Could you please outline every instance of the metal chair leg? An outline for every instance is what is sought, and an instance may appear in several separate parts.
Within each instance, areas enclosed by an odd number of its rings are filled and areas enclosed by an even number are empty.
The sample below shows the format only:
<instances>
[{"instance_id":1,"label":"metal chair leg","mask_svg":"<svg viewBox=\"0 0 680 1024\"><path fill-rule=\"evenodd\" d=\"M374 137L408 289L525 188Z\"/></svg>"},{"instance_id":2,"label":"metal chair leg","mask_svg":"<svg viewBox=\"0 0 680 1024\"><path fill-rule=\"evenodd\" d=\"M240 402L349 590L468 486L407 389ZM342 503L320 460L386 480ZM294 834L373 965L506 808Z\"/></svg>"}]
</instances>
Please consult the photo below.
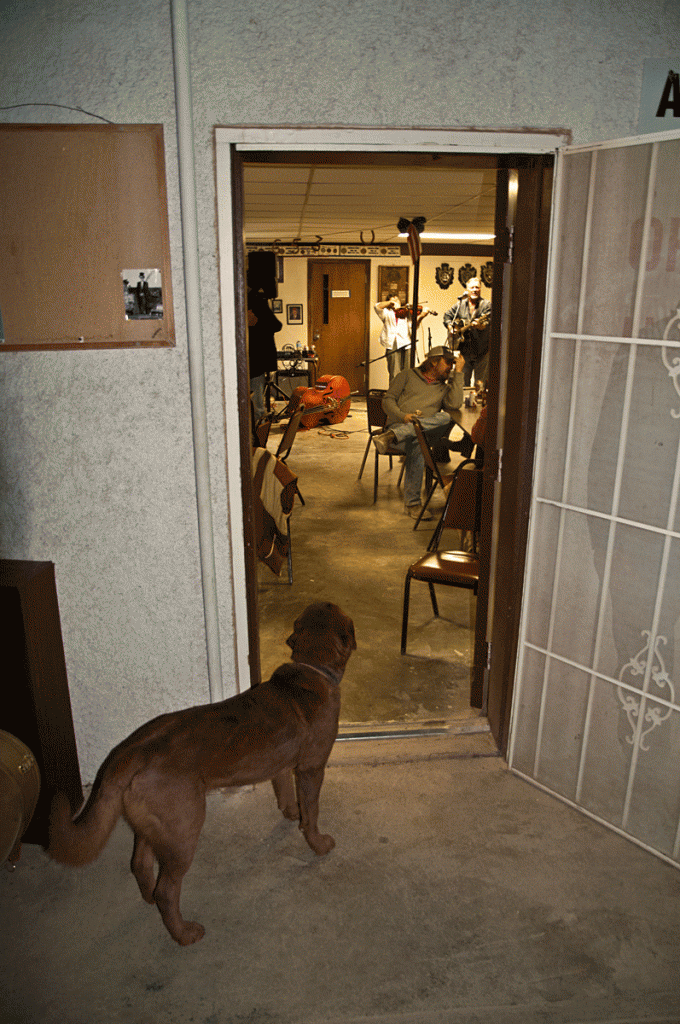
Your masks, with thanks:
<instances>
[{"instance_id":1,"label":"metal chair leg","mask_svg":"<svg viewBox=\"0 0 680 1024\"><path fill-rule=\"evenodd\" d=\"M410 575L407 573L405 581L404 592L404 598L402 624L401 645L401 653L403 656L406 652L408 617L409 608L410 590Z\"/></svg>"},{"instance_id":2,"label":"metal chair leg","mask_svg":"<svg viewBox=\"0 0 680 1024\"><path fill-rule=\"evenodd\" d=\"M292 585L293 581L292 558L292 545L291 540L290 517L288 517L287 524L288 552L287 550L288 583Z\"/></svg>"},{"instance_id":3,"label":"metal chair leg","mask_svg":"<svg viewBox=\"0 0 680 1024\"><path fill-rule=\"evenodd\" d=\"M436 490L437 482L435 481L431 486L429 490L425 501L421 509L421 511L417 519L413 528L415 531L420 523L422 518L424 515L435 490Z\"/></svg>"},{"instance_id":4,"label":"metal chair leg","mask_svg":"<svg viewBox=\"0 0 680 1024\"><path fill-rule=\"evenodd\" d=\"M357 479L361 480L365 465L367 460L368 454L372 444L372 435L369 434L368 442L366 448L361 465L360 471Z\"/></svg>"}]
</instances>

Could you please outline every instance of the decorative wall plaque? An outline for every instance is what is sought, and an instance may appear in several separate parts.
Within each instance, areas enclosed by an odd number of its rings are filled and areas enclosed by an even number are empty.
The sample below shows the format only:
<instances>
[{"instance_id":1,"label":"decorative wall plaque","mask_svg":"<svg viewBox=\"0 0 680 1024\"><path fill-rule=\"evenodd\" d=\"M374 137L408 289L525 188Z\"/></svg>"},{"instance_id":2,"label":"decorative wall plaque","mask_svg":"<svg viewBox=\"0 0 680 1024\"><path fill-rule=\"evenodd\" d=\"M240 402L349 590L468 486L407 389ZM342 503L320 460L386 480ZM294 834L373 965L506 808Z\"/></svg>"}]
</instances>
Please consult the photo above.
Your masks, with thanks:
<instances>
[{"instance_id":1,"label":"decorative wall plaque","mask_svg":"<svg viewBox=\"0 0 680 1024\"><path fill-rule=\"evenodd\" d=\"M444 290L449 288L454 280L455 270L447 263L442 263L435 271L435 279L440 288Z\"/></svg>"},{"instance_id":2,"label":"decorative wall plaque","mask_svg":"<svg viewBox=\"0 0 680 1024\"><path fill-rule=\"evenodd\" d=\"M492 289L493 282L493 261L489 261L481 267L480 274L482 283L487 287Z\"/></svg>"},{"instance_id":3,"label":"decorative wall plaque","mask_svg":"<svg viewBox=\"0 0 680 1024\"><path fill-rule=\"evenodd\" d=\"M458 276L459 281L464 288L467 286L467 282L472 278L477 276L477 270L470 264L465 264L459 269Z\"/></svg>"}]
</instances>

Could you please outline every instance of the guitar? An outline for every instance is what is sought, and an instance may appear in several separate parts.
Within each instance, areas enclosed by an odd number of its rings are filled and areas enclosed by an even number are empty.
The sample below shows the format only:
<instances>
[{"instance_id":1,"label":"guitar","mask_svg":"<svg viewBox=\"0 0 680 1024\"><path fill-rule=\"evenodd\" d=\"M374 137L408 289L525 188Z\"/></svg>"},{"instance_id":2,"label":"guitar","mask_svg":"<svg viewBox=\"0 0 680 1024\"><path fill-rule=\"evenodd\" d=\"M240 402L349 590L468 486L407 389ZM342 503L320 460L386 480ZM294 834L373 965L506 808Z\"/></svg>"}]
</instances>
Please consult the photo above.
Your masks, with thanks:
<instances>
[{"instance_id":1,"label":"guitar","mask_svg":"<svg viewBox=\"0 0 680 1024\"><path fill-rule=\"evenodd\" d=\"M479 316L472 320L465 321L461 318L454 319L449 326L447 340L452 340L463 335L471 329L483 330L487 327L490 321L490 311L486 311Z\"/></svg>"}]
</instances>

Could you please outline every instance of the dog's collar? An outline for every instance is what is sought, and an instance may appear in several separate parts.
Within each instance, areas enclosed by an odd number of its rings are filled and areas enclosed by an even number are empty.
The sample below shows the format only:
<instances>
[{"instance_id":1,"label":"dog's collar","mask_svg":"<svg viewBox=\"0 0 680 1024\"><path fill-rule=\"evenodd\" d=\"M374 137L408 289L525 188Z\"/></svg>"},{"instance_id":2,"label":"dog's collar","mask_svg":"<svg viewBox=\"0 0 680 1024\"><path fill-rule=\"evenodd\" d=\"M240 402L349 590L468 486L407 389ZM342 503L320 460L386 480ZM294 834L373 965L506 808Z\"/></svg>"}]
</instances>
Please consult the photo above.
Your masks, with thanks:
<instances>
[{"instance_id":1,"label":"dog's collar","mask_svg":"<svg viewBox=\"0 0 680 1024\"><path fill-rule=\"evenodd\" d=\"M295 664L308 668L323 675L325 677L332 683L339 686L341 676L332 672L328 668L301 662L295 662Z\"/></svg>"}]
</instances>

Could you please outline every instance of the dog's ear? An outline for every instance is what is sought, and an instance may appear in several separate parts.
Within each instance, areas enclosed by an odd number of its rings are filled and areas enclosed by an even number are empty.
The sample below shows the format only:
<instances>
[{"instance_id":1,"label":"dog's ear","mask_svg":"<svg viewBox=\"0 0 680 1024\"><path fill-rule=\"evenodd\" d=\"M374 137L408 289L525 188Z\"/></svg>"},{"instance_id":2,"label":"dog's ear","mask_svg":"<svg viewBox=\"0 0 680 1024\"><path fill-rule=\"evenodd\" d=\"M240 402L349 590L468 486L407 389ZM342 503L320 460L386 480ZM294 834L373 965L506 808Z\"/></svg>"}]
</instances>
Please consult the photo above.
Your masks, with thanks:
<instances>
[{"instance_id":1,"label":"dog's ear","mask_svg":"<svg viewBox=\"0 0 680 1024\"><path fill-rule=\"evenodd\" d=\"M342 628L333 628L328 630L327 637L328 645L333 647L336 652L340 663L345 665L352 651L356 650L357 646L353 622L350 618L342 614L341 622L337 624Z\"/></svg>"}]
</instances>

